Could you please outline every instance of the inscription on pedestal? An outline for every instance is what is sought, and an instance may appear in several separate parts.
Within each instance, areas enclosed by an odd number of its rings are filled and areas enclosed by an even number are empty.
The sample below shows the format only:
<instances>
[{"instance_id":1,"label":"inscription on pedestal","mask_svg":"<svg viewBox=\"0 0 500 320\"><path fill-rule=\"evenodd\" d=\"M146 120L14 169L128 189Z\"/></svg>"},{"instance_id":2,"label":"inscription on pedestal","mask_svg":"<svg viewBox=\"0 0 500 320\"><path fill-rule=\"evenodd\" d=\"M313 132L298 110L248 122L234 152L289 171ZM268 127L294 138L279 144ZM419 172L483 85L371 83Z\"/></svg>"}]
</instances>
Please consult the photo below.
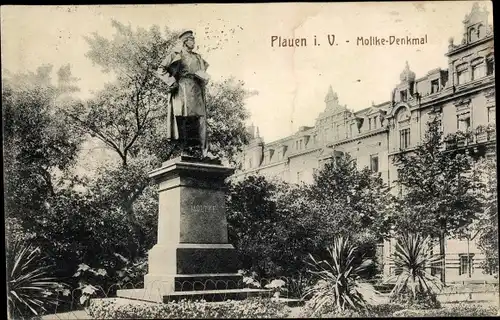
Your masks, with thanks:
<instances>
[{"instance_id":1,"label":"inscription on pedestal","mask_svg":"<svg viewBox=\"0 0 500 320\"><path fill-rule=\"evenodd\" d=\"M181 198L181 205L180 209L181 213L180 220L181 220L180 243L227 243L227 226L225 212L225 197L223 191L191 188L183 188Z\"/></svg>"},{"instance_id":2,"label":"inscription on pedestal","mask_svg":"<svg viewBox=\"0 0 500 320\"><path fill-rule=\"evenodd\" d=\"M207 214L216 213L218 209L215 205L211 205L195 204L194 206L193 204L189 210L189 211L196 214Z\"/></svg>"}]
</instances>

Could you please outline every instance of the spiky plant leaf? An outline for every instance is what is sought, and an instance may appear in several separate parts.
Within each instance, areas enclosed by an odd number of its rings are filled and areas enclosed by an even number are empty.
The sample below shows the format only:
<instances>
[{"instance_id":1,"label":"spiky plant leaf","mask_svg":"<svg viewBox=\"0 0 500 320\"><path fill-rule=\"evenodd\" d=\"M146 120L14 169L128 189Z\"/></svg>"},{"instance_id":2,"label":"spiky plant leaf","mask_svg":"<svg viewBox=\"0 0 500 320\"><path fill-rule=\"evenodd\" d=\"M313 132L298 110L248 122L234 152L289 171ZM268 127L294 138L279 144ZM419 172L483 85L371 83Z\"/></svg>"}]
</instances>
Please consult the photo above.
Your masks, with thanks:
<instances>
[{"instance_id":1,"label":"spiky plant leaf","mask_svg":"<svg viewBox=\"0 0 500 320\"><path fill-rule=\"evenodd\" d=\"M386 282L395 282L395 285L390 295L392 300L399 300L404 299L410 302L415 302L421 297L430 296L436 293L442 289L442 284L439 278L431 274L427 269L432 266L442 261L442 257L431 255L430 248L431 237L425 238L418 234L408 234L398 238L393 256L390 259L394 264L398 274L389 278Z\"/></svg>"},{"instance_id":2,"label":"spiky plant leaf","mask_svg":"<svg viewBox=\"0 0 500 320\"><path fill-rule=\"evenodd\" d=\"M21 242L17 242L7 245L7 275L8 297L8 305L11 316L20 317L28 316L28 314L37 316L42 312L47 310L48 305L55 305L59 302L55 292L64 290L64 285L56 281L56 279L47 276L49 267L42 264L40 249L31 245Z\"/></svg>"},{"instance_id":3,"label":"spiky plant leaf","mask_svg":"<svg viewBox=\"0 0 500 320\"><path fill-rule=\"evenodd\" d=\"M304 298L310 297L309 303L312 307L313 311L313 316L320 312L324 307L329 306L333 307L340 311L347 309L359 310L366 307L366 302L365 297L368 292L376 293L375 289L370 284L359 282L360 274L365 271L372 265L373 261L369 260L365 260L358 264L355 263L356 248L350 242L348 238L341 237L337 237L331 247L327 248L328 259L319 261L310 254L307 262L310 267L309 272L316 276L318 280L316 284L305 291Z\"/></svg>"}]
</instances>

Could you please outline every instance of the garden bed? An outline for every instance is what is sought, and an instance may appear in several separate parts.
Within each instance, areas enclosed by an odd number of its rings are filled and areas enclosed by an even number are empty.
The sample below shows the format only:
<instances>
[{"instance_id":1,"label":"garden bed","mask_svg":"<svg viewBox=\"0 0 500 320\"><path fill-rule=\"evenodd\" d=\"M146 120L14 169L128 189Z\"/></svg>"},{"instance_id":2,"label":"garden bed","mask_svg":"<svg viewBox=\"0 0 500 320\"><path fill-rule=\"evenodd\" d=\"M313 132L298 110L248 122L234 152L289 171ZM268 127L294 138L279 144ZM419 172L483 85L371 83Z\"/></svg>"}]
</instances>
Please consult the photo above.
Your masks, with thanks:
<instances>
[{"instance_id":1,"label":"garden bed","mask_svg":"<svg viewBox=\"0 0 500 320\"><path fill-rule=\"evenodd\" d=\"M92 300L87 310L88 314L95 319L176 319L199 318L286 318L291 310L285 303L271 299L261 298L250 298L248 299L239 301L229 300L221 302L189 301L183 300L176 302L171 302L162 304L150 303L125 303L117 301L117 299L100 299Z\"/></svg>"},{"instance_id":2,"label":"garden bed","mask_svg":"<svg viewBox=\"0 0 500 320\"><path fill-rule=\"evenodd\" d=\"M452 317L485 316L496 316L498 312L498 306L473 303L455 303L453 304L444 304L441 308L431 309L419 309L413 308L407 309L400 305L394 304L383 304L370 307L368 310L359 312L347 310L342 312L327 312L316 315L313 317L326 318L369 318L392 317ZM304 318L310 318L311 314L302 313L298 316Z\"/></svg>"}]
</instances>

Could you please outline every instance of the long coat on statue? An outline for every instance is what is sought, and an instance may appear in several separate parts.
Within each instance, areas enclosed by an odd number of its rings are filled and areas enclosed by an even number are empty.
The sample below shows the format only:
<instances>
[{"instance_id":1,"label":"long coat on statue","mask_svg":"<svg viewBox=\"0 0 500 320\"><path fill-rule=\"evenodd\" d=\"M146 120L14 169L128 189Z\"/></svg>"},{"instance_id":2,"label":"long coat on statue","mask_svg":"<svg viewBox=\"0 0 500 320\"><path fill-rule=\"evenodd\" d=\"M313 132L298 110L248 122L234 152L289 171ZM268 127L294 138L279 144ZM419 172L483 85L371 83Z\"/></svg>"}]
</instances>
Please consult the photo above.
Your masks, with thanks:
<instances>
[{"instance_id":1,"label":"long coat on statue","mask_svg":"<svg viewBox=\"0 0 500 320\"><path fill-rule=\"evenodd\" d=\"M168 55L162 62L161 66L171 77L175 78L176 83L173 84L170 91L170 98L167 117L167 136L169 139L178 140L180 136L176 116L199 116L199 131L202 150L206 150L207 146L206 120L207 116L205 85L208 78L206 71L209 65L198 53L192 52L182 49L178 49Z\"/></svg>"}]
</instances>

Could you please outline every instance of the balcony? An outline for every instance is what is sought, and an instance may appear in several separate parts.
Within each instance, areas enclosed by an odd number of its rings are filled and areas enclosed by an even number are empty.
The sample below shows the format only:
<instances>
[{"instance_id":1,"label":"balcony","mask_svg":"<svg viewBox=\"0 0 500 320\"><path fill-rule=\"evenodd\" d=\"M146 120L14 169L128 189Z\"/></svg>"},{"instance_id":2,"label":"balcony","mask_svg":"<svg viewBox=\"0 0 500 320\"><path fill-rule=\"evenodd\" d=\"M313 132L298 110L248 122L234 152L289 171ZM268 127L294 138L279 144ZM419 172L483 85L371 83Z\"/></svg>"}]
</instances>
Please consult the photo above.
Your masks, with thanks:
<instances>
[{"instance_id":1,"label":"balcony","mask_svg":"<svg viewBox=\"0 0 500 320\"><path fill-rule=\"evenodd\" d=\"M475 129L471 131L466 132L458 131L456 133L452 133L444 137L444 141L443 150L453 150L460 149L477 148L485 146L489 144L494 144L496 141L496 130L495 126L491 124L487 126L479 126Z\"/></svg>"}]
</instances>

